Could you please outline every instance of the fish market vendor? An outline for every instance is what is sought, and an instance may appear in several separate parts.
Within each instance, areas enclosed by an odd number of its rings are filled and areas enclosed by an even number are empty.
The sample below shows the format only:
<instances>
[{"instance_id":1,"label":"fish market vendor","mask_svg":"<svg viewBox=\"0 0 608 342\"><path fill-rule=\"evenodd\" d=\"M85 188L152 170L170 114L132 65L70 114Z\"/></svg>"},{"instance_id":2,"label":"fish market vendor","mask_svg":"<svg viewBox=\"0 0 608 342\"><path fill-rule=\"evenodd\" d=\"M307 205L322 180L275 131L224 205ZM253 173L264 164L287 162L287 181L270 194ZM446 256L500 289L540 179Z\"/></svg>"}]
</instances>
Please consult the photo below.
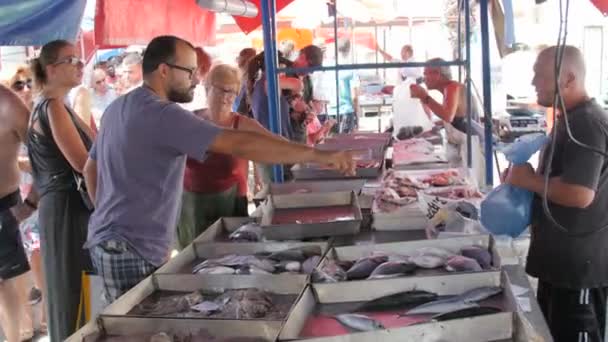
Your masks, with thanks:
<instances>
[{"instance_id":1,"label":"fish market vendor","mask_svg":"<svg viewBox=\"0 0 608 342\"><path fill-rule=\"evenodd\" d=\"M143 58L144 84L114 101L106 110L98 137L92 148L84 169L86 185L95 207L89 223L88 241L85 246L90 251L94 266L104 285L106 301L111 302L149 275L166 260L173 242L182 194L186 156L202 162L209 153L221 153L249 160L272 164L313 162L325 164L347 174L353 174L355 165L349 152L322 151L303 145L291 143L272 135L221 126L197 116L176 104L191 101L197 82L197 58L194 48L189 42L173 36L161 36L153 39L146 49ZM219 92L217 99L233 98L231 92L239 89L235 81L235 89L228 89L218 82L209 85Z\"/></svg>"}]
</instances>

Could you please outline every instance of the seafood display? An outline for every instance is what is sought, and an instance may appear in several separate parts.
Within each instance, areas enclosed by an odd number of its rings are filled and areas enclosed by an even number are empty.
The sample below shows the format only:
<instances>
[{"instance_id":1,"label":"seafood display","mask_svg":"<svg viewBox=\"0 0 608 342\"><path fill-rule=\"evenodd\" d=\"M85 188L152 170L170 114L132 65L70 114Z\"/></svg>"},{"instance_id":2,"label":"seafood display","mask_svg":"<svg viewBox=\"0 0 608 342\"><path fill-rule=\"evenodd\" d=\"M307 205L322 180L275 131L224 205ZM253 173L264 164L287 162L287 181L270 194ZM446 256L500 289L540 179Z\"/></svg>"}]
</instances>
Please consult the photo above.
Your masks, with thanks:
<instances>
[{"instance_id":1,"label":"seafood display","mask_svg":"<svg viewBox=\"0 0 608 342\"><path fill-rule=\"evenodd\" d=\"M441 154L436 152L434 145L425 139L419 138L415 138L402 141L398 141L393 144L393 152L392 157L394 165L410 165L432 163L447 163L447 159Z\"/></svg>"},{"instance_id":2,"label":"seafood display","mask_svg":"<svg viewBox=\"0 0 608 342\"><path fill-rule=\"evenodd\" d=\"M127 315L154 317L176 317L199 318L230 319L250 319L281 320L285 318L297 296L293 295L282 295L267 292L254 288L219 291L197 291L190 293L177 293L166 291L159 291L154 293L132 309Z\"/></svg>"},{"instance_id":3,"label":"seafood display","mask_svg":"<svg viewBox=\"0 0 608 342\"><path fill-rule=\"evenodd\" d=\"M228 254L218 258L208 259L196 264L192 270L192 274L238 274L242 275L253 274L268 274L297 273L310 274L319 262L321 258L322 250L320 246L302 246L274 252L263 252L247 255Z\"/></svg>"},{"instance_id":4,"label":"seafood display","mask_svg":"<svg viewBox=\"0 0 608 342\"><path fill-rule=\"evenodd\" d=\"M316 308L303 326L299 336L304 338L327 336L336 336L361 332L404 327L416 324L425 323L486 315L503 312L504 298L499 296L502 292L502 287L478 287L460 294L440 296L435 293L422 290L414 290L395 293L361 303L322 304Z\"/></svg>"},{"instance_id":5,"label":"seafood display","mask_svg":"<svg viewBox=\"0 0 608 342\"><path fill-rule=\"evenodd\" d=\"M284 209L275 209L272 219L272 225L289 224L302 224L323 223L355 220L355 209L350 205L343 205L341 206L319 207Z\"/></svg>"},{"instance_id":6,"label":"seafood display","mask_svg":"<svg viewBox=\"0 0 608 342\"><path fill-rule=\"evenodd\" d=\"M86 336L83 340L83 342L269 342L266 339L254 337L215 337L205 330L201 330L195 334L171 333L162 332L154 334L139 334L118 336L114 335L102 336L94 335Z\"/></svg>"},{"instance_id":7,"label":"seafood display","mask_svg":"<svg viewBox=\"0 0 608 342\"><path fill-rule=\"evenodd\" d=\"M369 255L354 261L328 259L312 272L312 282L330 283L348 280L382 279L414 275L421 270L438 270L442 268L449 272L477 272L491 268L492 258L488 250L478 246L466 246L458 253L435 247L426 247L418 248L408 255L395 253L373 252ZM463 253L473 257L465 257Z\"/></svg>"},{"instance_id":8,"label":"seafood display","mask_svg":"<svg viewBox=\"0 0 608 342\"><path fill-rule=\"evenodd\" d=\"M261 227L259 224L252 222L243 225L229 235L229 240L236 242L259 242L263 240L263 232Z\"/></svg>"}]
</instances>

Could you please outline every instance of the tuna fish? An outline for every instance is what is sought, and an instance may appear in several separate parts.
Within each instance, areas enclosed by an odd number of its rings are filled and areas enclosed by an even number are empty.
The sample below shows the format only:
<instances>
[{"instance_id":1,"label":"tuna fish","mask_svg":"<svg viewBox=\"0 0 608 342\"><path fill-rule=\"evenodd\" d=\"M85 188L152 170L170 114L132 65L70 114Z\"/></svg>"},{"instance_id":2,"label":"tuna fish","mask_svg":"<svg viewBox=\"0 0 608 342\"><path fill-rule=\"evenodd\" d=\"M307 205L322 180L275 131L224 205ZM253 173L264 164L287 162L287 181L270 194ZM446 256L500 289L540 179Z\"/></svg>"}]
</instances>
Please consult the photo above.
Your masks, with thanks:
<instances>
[{"instance_id":1,"label":"tuna fish","mask_svg":"<svg viewBox=\"0 0 608 342\"><path fill-rule=\"evenodd\" d=\"M439 314L432 317L432 320L437 321L443 321L447 320L463 318L472 317L497 313L502 311L498 308L490 307L472 307L463 309Z\"/></svg>"},{"instance_id":2,"label":"tuna fish","mask_svg":"<svg viewBox=\"0 0 608 342\"><path fill-rule=\"evenodd\" d=\"M383 325L379 322L367 316L358 314L340 314L342 315L333 316L336 320L346 327L355 331L371 331L381 329L385 329Z\"/></svg>"},{"instance_id":3,"label":"tuna fish","mask_svg":"<svg viewBox=\"0 0 608 342\"><path fill-rule=\"evenodd\" d=\"M251 265L270 273L272 273L275 271L273 263L269 260L261 259L253 255L238 255L230 254L232 255L227 255L220 258L212 259L205 260L194 268L193 273L197 273L199 269L215 266L225 266L235 268Z\"/></svg>"},{"instance_id":4,"label":"tuna fish","mask_svg":"<svg viewBox=\"0 0 608 342\"><path fill-rule=\"evenodd\" d=\"M476 260L483 269L490 269L492 262L492 257L487 248L479 246L472 246L461 249L461 254L466 257Z\"/></svg>"},{"instance_id":5,"label":"tuna fish","mask_svg":"<svg viewBox=\"0 0 608 342\"><path fill-rule=\"evenodd\" d=\"M401 261L388 261L379 265L370 275L368 279L381 279L386 278L397 277L412 273L416 270L416 265L412 263Z\"/></svg>"},{"instance_id":6,"label":"tuna fish","mask_svg":"<svg viewBox=\"0 0 608 342\"><path fill-rule=\"evenodd\" d=\"M438 298L437 294L430 292L418 290L413 290L411 291L401 292L378 298L365 303L355 310L360 312L371 311L381 311L399 308L404 306L419 305L433 301Z\"/></svg>"},{"instance_id":7,"label":"tuna fish","mask_svg":"<svg viewBox=\"0 0 608 342\"><path fill-rule=\"evenodd\" d=\"M301 247L298 247L275 252L269 255L268 258L278 261L294 261L303 262L308 258L316 255L319 256L321 255L322 251L320 246L305 246Z\"/></svg>"},{"instance_id":8,"label":"tuna fish","mask_svg":"<svg viewBox=\"0 0 608 342\"><path fill-rule=\"evenodd\" d=\"M446 263L446 270L450 272L477 272L482 271L482 268L476 260L468 257L458 255L453 257L449 258Z\"/></svg>"},{"instance_id":9,"label":"tuna fish","mask_svg":"<svg viewBox=\"0 0 608 342\"><path fill-rule=\"evenodd\" d=\"M388 256L375 256L373 257L369 257L363 258L357 261L347 272L347 279L352 280L363 279L369 277L372 272L381 264L388 260Z\"/></svg>"},{"instance_id":10,"label":"tuna fish","mask_svg":"<svg viewBox=\"0 0 608 342\"><path fill-rule=\"evenodd\" d=\"M229 235L229 240L237 242L260 242L263 238L263 234L262 229L257 223L251 222L240 227L235 231Z\"/></svg>"}]
</instances>

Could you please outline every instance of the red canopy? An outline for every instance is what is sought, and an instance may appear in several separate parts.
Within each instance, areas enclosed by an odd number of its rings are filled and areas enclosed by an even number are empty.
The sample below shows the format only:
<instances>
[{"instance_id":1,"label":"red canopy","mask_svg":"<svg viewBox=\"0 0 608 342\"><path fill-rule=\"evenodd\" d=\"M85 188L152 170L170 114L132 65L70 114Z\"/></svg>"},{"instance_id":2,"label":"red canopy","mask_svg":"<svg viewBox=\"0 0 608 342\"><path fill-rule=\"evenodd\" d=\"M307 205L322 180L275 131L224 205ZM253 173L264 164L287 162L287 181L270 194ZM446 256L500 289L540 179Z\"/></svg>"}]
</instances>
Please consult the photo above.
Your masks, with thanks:
<instances>
[{"instance_id":1,"label":"red canopy","mask_svg":"<svg viewBox=\"0 0 608 342\"><path fill-rule=\"evenodd\" d=\"M261 10L261 0L248 0L257 6L258 10L258 15L253 18L249 18L237 16L233 16L237 24L246 35L258 28L262 25ZM276 11L277 13L295 0L276 0Z\"/></svg>"},{"instance_id":2,"label":"red canopy","mask_svg":"<svg viewBox=\"0 0 608 342\"><path fill-rule=\"evenodd\" d=\"M608 16L608 0L591 0L591 1L595 6L604 16Z\"/></svg>"},{"instance_id":3,"label":"red canopy","mask_svg":"<svg viewBox=\"0 0 608 342\"><path fill-rule=\"evenodd\" d=\"M212 44L215 38L216 24L215 13L201 9L194 0L97 0L97 4L95 20L95 44L100 45L145 45L153 38L160 35L169 34L175 35L185 39L196 45L207 45Z\"/></svg>"}]
</instances>

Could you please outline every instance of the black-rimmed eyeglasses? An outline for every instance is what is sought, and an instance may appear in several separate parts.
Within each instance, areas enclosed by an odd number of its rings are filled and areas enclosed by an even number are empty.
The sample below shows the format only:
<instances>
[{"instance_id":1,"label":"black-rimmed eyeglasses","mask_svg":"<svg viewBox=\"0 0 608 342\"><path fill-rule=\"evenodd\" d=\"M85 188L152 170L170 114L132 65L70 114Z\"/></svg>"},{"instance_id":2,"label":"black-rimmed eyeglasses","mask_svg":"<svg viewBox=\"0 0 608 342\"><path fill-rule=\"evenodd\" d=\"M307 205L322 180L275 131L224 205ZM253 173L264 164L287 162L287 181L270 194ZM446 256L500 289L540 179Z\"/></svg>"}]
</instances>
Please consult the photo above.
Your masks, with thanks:
<instances>
[{"instance_id":1,"label":"black-rimmed eyeglasses","mask_svg":"<svg viewBox=\"0 0 608 342\"><path fill-rule=\"evenodd\" d=\"M189 68L177 65L170 63L163 63L166 64L168 66L172 68L186 72L189 74L189 79L192 79L194 74L195 73L197 69L195 68Z\"/></svg>"}]
</instances>

